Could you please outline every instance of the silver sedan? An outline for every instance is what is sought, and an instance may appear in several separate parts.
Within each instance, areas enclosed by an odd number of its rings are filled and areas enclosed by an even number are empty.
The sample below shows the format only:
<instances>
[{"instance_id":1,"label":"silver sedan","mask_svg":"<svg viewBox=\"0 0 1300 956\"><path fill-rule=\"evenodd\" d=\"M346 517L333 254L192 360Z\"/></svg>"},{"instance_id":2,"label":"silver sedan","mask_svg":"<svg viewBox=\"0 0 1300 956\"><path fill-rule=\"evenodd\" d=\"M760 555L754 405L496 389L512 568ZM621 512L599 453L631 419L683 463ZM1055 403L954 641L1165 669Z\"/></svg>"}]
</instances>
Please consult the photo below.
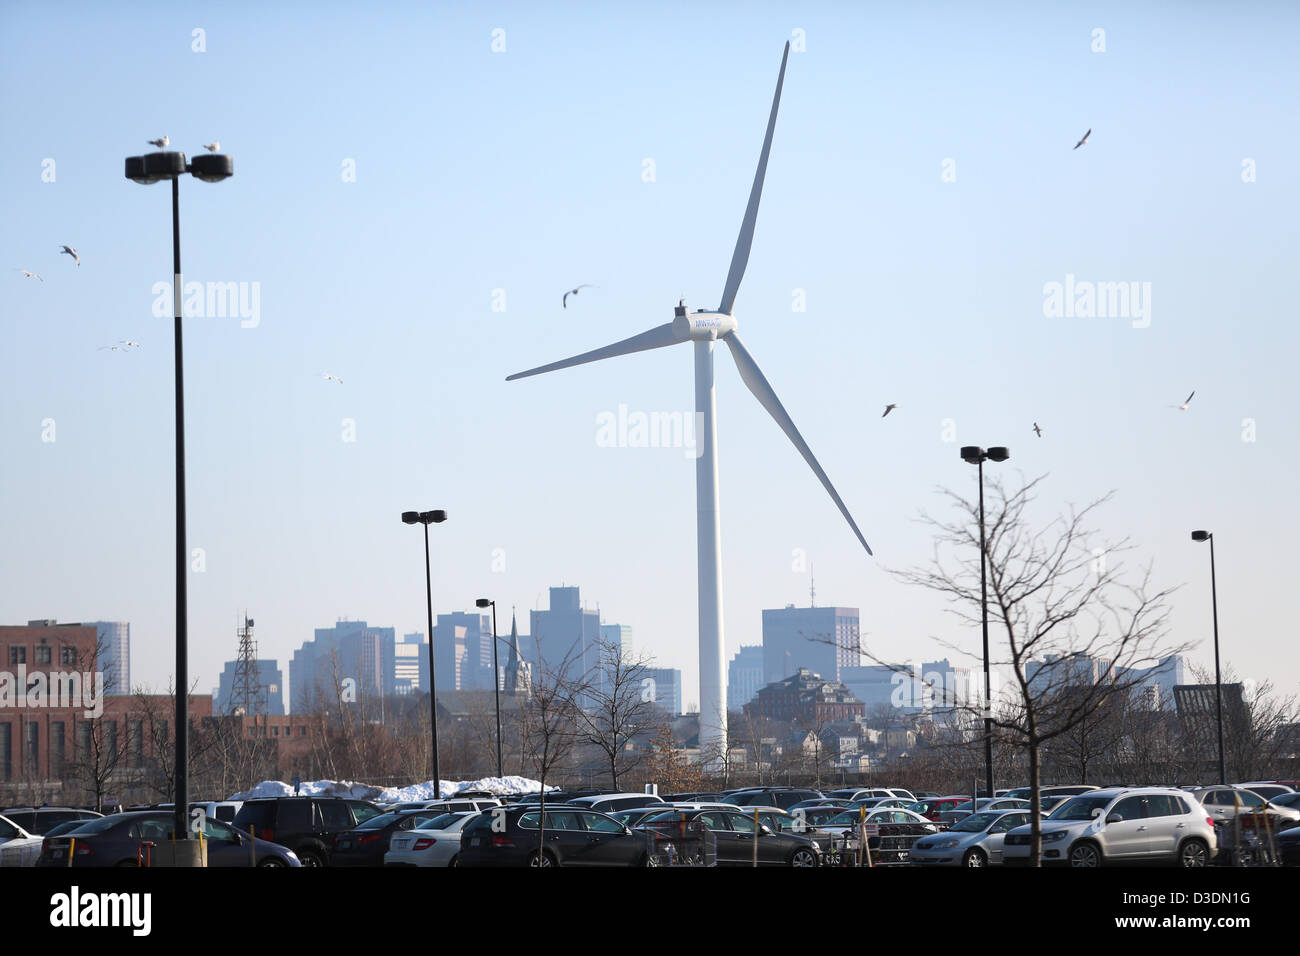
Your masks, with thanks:
<instances>
[{"instance_id":1,"label":"silver sedan","mask_svg":"<svg viewBox=\"0 0 1300 956\"><path fill-rule=\"evenodd\" d=\"M927 865L981 867L1002 863L1002 849L1007 832L1013 828L1030 823L1030 813L1023 810L1000 811L994 810L970 815L943 832L917 840L912 846L909 859L914 864Z\"/></svg>"},{"instance_id":2,"label":"silver sedan","mask_svg":"<svg viewBox=\"0 0 1300 956\"><path fill-rule=\"evenodd\" d=\"M390 841L389 848L384 857L384 866L446 867L455 865L455 858L459 852L461 843L461 830L468 821L479 815L475 812L456 812L442 815L424 823L420 828L395 832Z\"/></svg>"}]
</instances>

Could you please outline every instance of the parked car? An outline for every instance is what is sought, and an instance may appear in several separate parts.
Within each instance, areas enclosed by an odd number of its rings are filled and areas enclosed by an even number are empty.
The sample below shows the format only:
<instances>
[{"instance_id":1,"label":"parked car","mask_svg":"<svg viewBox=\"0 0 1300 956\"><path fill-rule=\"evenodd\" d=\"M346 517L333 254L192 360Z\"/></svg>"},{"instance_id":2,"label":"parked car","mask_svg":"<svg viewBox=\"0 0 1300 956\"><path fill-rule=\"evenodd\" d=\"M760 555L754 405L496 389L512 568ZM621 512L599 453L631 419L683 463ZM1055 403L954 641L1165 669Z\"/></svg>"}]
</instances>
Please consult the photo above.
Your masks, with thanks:
<instances>
[{"instance_id":1,"label":"parked car","mask_svg":"<svg viewBox=\"0 0 1300 956\"><path fill-rule=\"evenodd\" d=\"M457 797L434 800L404 802L387 806L384 812L396 812L414 810L436 810L440 813L467 812L478 812L502 805L502 801L496 798L479 796L475 797L461 797Z\"/></svg>"},{"instance_id":2,"label":"parked car","mask_svg":"<svg viewBox=\"0 0 1300 956\"><path fill-rule=\"evenodd\" d=\"M666 802L657 795L642 793L611 793L581 797L576 797L568 801L565 805L605 813L616 810L621 810L653 805L662 805Z\"/></svg>"},{"instance_id":3,"label":"parked car","mask_svg":"<svg viewBox=\"0 0 1300 956\"><path fill-rule=\"evenodd\" d=\"M734 793L724 797L722 802L732 803L737 806L773 806L782 809L787 809L797 803L820 798L824 796L820 791L806 789L783 788L761 788Z\"/></svg>"},{"instance_id":4,"label":"parked car","mask_svg":"<svg viewBox=\"0 0 1300 956\"><path fill-rule=\"evenodd\" d=\"M911 792L900 788L845 788L827 792L826 796L856 802L870 798L894 798L906 800L908 804L916 802L919 797Z\"/></svg>"},{"instance_id":5,"label":"parked car","mask_svg":"<svg viewBox=\"0 0 1300 956\"><path fill-rule=\"evenodd\" d=\"M1048 785L1039 787L1040 799L1062 795L1072 796L1101 789L1094 785ZM1033 792L1033 787L1022 787L1007 791L1001 796L1030 800Z\"/></svg>"},{"instance_id":6,"label":"parked car","mask_svg":"<svg viewBox=\"0 0 1300 956\"><path fill-rule=\"evenodd\" d=\"M173 815L163 809L114 814L90 821L66 833L46 839L37 865L43 867L68 867L71 846L71 867L134 867L150 855L141 849L147 843L157 845L170 841L173 829ZM250 835L224 822L209 818L203 823L209 867L237 867L253 865ZM258 839L254 842L257 865L268 867L302 866L296 855L282 846Z\"/></svg>"},{"instance_id":7,"label":"parked car","mask_svg":"<svg viewBox=\"0 0 1300 956\"><path fill-rule=\"evenodd\" d=\"M480 813L462 827L458 865L467 867L484 866L647 866L646 839L604 813L558 805L553 811L548 805L544 817L545 827L542 833L543 813L540 808L521 805ZM539 851L539 835L543 846Z\"/></svg>"},{"instance_id":8,"label":"parked car","mask_svg":"<svg viewBox=\"0 0 1300 956\"><path fill-rule=\"evenodd\" d=\"M415 828L393 833L383 860L385 866L446 867L459 865L459 854L463 827L478 814L463 811L443 814L426 821Z\"/></svg>"},{"instance_id":9,"label":"parked car","mask_svg":"<svg viewBox=\"0 0 1300 956\"><path fill-rule=\"evenodd\" d=\"M1282 805L1274 804L1252 790L1228 786L1195 787L1189 791L1209 813L1216 823L1229 824L1240 814L1250 815L1258 813L1267 813L1275 823L1280 822L1284 827L1300 824L1300 810Z\"/></svg>"},{"instance_id":10,"label":"parked car","mask_svg":"<svg viewBox=\"0 0 1300 956\"><path fill-rule=\"evenodd\" d=\"M759 866L778 865L800 867L815 867L821 864L821 848L811 835L783 831L762 823L764 816L774 820L773 814L782 812L775 808L757 809L760 821L756 829L753 810L732 809L706 809L684 812L669 811L643 821L641 827L681 819L700 821L716 838L716 861L718 865L753 865L756 843Z\"/></svg>"},{"instance_id":11,"label":"parked car","mask_svg":"<svg viewBox=\"0 0 1300 956\"><path fill-rule=\"evenodd\" d=\"M304 867L326 866L336 835L351 830L380 812L368 802L334 797L298 796L253 799L245 802L236 816L234 826L257 837L286 847L295 853Z\"/></svg>"},{"instance_id":12,"label":"parked car","mask_svg":"<svg viewBox=\"0 0 1300 956\"><path fill-rule=\"evenodd\" d=\"M661 795L662 799L667 803L690 802L709 802L713 803L720 802L721 793L715 792L689 792L687 793L665 794Z\"/></svg>"},{"instance_id":13,"label":"parked car","mask_svg":"<svg viewBox=\"0 0 1300 956\"><path fill-rule=\"evenodd\" d=\"M913 844L907 862L933 866L958 866L981 867L1002 862L1002 844L1010 830L1029 822L1029 810L984 810L970 815L940 833L922 837Z\"/></svg>"},{"instance_id":14,"label":"parked car","mask_svg":"<svg viewBox=\"0 0 1300 956\"><path fill-rule=\"evenodd\" d=\"M1098 790L1069 798L1041 822L1041 857L1043 864L1067 864L1074 867L1094 867L1115 862L1155 862L1176 863L1186 867L1204 867L1212 860L1218 845L1213 823L1202 806L1188 793L1162 788ZM1030 864L1031 825L1014 828L1004 840L1003 855L1006 864Z\"/></svg>"},{"instance_id":15,"label":"parked car","mask_svg":"<svg viewBox=\"0 0 1300 956\"><path fill-rule=\"evenodd\" d=\"M54 827L67 822L85 821L99 818L103 815L94 811L70 807L56 807L46 806L41 808L27 807L16 807L2 811L4 817L33 835L42 836Z\"/></svg>"},{"instance_id":16,"label":"parked car","mask_svg":"<svg viewBox=\"0 0 1300 956\"><path fill-rule=\"evenodd\" d=\"M1294 787L1275 781L1256 781L1236 784L1232 786L1250 790L1272 803L1277 797L1287 794L1295 793Z\"/></svg>"},{"instance_id":17,"label":"parked car","mask_svg":"<svg viewBox=\"0 0 1300 956\"><path fill-rule=\"evenodd\" d=\"M1279 858L1284 866L1300 866L1300 827L1293 827L1282 831L1277 835L1276 840Z\"/></svg>"},{"instance_id":18,"label":"parked car","mask_svg":"<svg viewBox=\"0 0 1300 956\"><path fill-rule=\"evenodd\" d=\"M382 866L393 836L419 827L448 814L438 809L386 812L370 818L353 829L339 834L336 838L330 852L329 865L341 867Z\"/></svg>"},{"instance_id":19,"label":"parked car","mask_svg":"<svg viewBox=\"0 0 1300 956\"><path fill-rule=\"evenodd\" d=\"M1270 804L1275 807L1284 807L1290 809L1300 810L1300 793L1293 792L1282 794L1269 800Z\"/></svg>"},{"instance_id":20,"label":"parked car","mask_svg":"<svg viewBox=\"0 0 1300 956\"><path fill-rule=\"evenodd\" d=\"M0 816L0 866L31 866L39 856L42 844L42 837L28 831L5 816Z\"/></svg>"},{"instance_id":21,"label":"parked car","mask_svg":"<svg viewBox=\"0 0 1300 956\"><path fill-rule=\"evenodd\" d=\"M817 798L801 801L792 805L788 809L792 811L799 809L824 808L825 807L845 809L853 806L853 802L849 800L825 797L827 798Z\"/></svg>"},{"instance_id":22,"label":"parked car","mask_svg":"<svg viewBox=\"0 0 1300 956\"><path fill-rule=\"evenodd\" d=\"M968 817L973 813L988 811L1030 810L1029 801L1015 798L992 798L980 797L973 807L970 800L944 811L939 814L937 822L950 826Z\"/></svg>"},{"instance_id":23,"label":"parked car","mask_svg":"<svg viewBox=\"0 0 1300 956\"><path fill-rule=\"evenodd\" d=\"M908 858L912 844L919 838L939 832L938 826L920 814L904 808L882 808L867 811L864 818L861 809L847 810L820 825L820 829L827 831L840 841L856 833L859 822L879 827L879 835L868 837L868 848L877 862L902 862Z\"/></svg>"},{"instance_id":24,"label":"parked car","mask_svg":"<svg viewBox=\"0 0 1300 956\"><path fill-rule=\"evenodd\" d=\"M962 795L950 795L920 800L907 806L906 809L931 821L936 821L941 813L952 809L968 801L969 797Z\"/></svg>"},{"instance_id":25,"label":"parked car","mask_svg":"<svg viewBox=\"0 0 1300 956\"><path fill-rule=\"evenodd\" d=\"M610 812L608 815L622 824L630 828L634 828L644 819L664 812L666 808L679 805L675 804L655 804L657 805L646 806ZM685 809L698 808L703 805L689 804L681 804Z\"/></svg>"}]
</instances>

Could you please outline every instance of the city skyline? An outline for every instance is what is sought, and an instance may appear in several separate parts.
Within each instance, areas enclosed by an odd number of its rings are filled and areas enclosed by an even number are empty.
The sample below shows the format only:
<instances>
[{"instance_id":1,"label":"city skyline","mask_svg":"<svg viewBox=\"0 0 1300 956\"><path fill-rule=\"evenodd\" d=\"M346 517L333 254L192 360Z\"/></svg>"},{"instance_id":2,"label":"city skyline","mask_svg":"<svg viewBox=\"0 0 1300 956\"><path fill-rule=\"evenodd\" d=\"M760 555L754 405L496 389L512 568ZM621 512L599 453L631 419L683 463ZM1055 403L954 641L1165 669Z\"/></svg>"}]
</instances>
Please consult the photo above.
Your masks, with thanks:
<instances>
[{"instance_id":1,"label":"city skyline","mask_svg":"<svg viewBox=\"0 0 1300 956\"><path fill-rule=\"evenodd\" d=\"M1097 520L1111 539L1130 538L1162 585L1178 585L1169 622L1198 665L1212 660L1209 553L1189 532L1215 531L1221 655L1238 675L1268 676L1287 694L1300 683L1285 568L1300 528L1289 360L1300 348L1288 270L1300 248L1290 217L1300 186L1287 171L1300 139L1288 116L1300 79L1291 46L1297 11L1246 4L1255 15L1190 8L1174 23L1157 11L1036 9L1000 23L969 10L756 9L741 22L714 8L652 19L617 10L596 22L508 5L496 10L407 8L366 21L345 10L208 10L184 5L129 22L98 8L0 13L0 107L11 146L0 157L0 194L15 228L0 240L9 271L0 288L5 327L0 536L0 620L130 621L133 682L166 688L173 642L170 361L168 197L124 180L121 161L164 133L190 154L219 137L237 171L222 185L187 184L180 202L187 282L233 283L246 312L186 319L190 679L210 688L235 648L235 627L245 607L258 619L262 654L283 662L319 623L359 614L405 633L426 628L421 544L398 517L408 507L448 509L449 521L430 529L434 609L470 612L477 597L533 612L554 580L580 581L605 618L634 627L638 646L683 672L684 706L698 698L695 541L689 368L653 352L509 387L505 374L670 320L676 301L710 307L744 209L782 44L794 40L739 319L767 374L874 547L871 560L725 361L718 363L726 658L759 639L762 611L803 599L815 562L819 596L861 611L861 641L880 659L978 661L979 633L887 573L926 562L932 541L912 518L922 509L946 516L936 485L973 496L976 472L957 457L961 444L1009 445L1012 457L986 478L1048 475L1040 516L1119 491ZM1086 314L1078 294L1133 282L1130 315ZM364 72L343 69L334 48L343 39Z\"/></svg>"}]
</instances>

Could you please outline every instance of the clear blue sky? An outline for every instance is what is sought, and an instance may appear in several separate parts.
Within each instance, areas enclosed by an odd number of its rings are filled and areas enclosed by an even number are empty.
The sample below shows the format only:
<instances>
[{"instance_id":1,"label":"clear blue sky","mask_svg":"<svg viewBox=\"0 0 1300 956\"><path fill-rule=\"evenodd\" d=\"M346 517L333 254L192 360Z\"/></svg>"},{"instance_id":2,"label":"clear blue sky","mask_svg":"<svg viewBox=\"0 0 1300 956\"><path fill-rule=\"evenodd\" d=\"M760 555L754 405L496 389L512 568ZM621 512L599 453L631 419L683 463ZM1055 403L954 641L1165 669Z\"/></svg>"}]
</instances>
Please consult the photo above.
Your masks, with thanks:
<instances>
[{"instance_id":1,"label":"clear blue sky","mask_svg":"<svg viewBox=\"0 0 1300 956\"><path fill-rule=\"evenodd\" d=\"M206 692L235 648L237 615L254 616L263 653L286 661L312 630L344 616L424 630L422 544L401 510L446 507L450 522L433 530L435 611L466 609L482 594L526 611L563 580L686 679L685 702L696 701L694 463L679 449L598 447L595 421L602 412L691 410L691 351L680 346L507 385L506 375L669 322L674 303L716 308L747 195L784 42L802 29L807 52L792 53L752 257L735 309L743 336L878 553L868 559L806 466L719 353L717 367L727 652L760 639L760 609L808 601L808 573L794 570L796 548L815 565L818 603L860 606L867 643L884 657L933 659L937 637L978 647L932 599L884 573L925 561L931 545L913 516L940 507L936 485L974 490L959 444L1010 445L1016 470L1050 474L1042 505L1051 511L1116 490L1102 530L1134 541L1162 584L1180 584L1172 625L1209 662L1208 552L1187 534L1199 526L1216 531L1223 654L1242 674L1298 689L1293 558L1300 532L1295 379L1300 130L1295 121L1300 15L1288 4L757 5L4 3L0 8L0 201L4 211L0 370L0 621L129 619L135 680L165 686L172 659L172 321L152 316L153 285L170 274L169 194L125 181L121 161L163 134L187 153L216 138L237 163L230 182L181 184L186 279L259 284L260 324L194 317L186 326L190 546L206 549L206 572L190 576L191 671ZM1122 318L1045 318L1043 286L1077 280L1151 282L1150 327ZM130 354L98 350L123 338L144 343ZM1242 160L1254 159L1257 182L1242 182ZM596 284L560 309L563 290ZM1105 53L1092 53L1094 27L1105 29ZM1188 412L1168 408L1197 390Z\"/></svg>"}]
</instances>

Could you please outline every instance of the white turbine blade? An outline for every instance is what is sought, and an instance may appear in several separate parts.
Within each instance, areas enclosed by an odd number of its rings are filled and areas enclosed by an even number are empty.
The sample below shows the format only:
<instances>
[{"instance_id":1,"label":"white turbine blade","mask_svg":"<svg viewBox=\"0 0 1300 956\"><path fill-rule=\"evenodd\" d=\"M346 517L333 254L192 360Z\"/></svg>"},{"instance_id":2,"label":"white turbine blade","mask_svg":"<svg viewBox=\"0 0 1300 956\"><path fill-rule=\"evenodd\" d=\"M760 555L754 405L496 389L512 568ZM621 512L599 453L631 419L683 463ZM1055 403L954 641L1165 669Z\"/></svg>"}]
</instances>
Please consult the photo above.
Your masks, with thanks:
<instances>
[{"instance_id":1,"label":"white turbine blade","mask_svg":"<svg viewBox=\"0 0 1300 956\"><path fill-rule=\"evenodd\" d=\"M667 323L640 334L598 349L546 365L508 376L506 380L510 381L630 353L673 345L686 339L679 339L674 333L672 323Z\"/></svg>"},{"instance_id":2,"label":"white turbine blade","mask_svg":"<svg viewBox=\"0 0 1300 956\"><path fill-rule=\"evenodd\" d=\"M732 332L724 337L743 380L745 384L774 419L806 460L834 501L869 555L873 553L844 503L781 403L767 380L736 334Z\"/></svg>"},{"instance_id":3,"label":"white turbine blade","mask_svg":"<svg viewBox=\"0 0 1300 956\"><path fill-rule=\"evenodd\" d=\"M747 265L771 146L790 46L787 40L785 48L768 124L751 192L719 308L720 312L730 314Z\"/></svg>"}]
</instances>

